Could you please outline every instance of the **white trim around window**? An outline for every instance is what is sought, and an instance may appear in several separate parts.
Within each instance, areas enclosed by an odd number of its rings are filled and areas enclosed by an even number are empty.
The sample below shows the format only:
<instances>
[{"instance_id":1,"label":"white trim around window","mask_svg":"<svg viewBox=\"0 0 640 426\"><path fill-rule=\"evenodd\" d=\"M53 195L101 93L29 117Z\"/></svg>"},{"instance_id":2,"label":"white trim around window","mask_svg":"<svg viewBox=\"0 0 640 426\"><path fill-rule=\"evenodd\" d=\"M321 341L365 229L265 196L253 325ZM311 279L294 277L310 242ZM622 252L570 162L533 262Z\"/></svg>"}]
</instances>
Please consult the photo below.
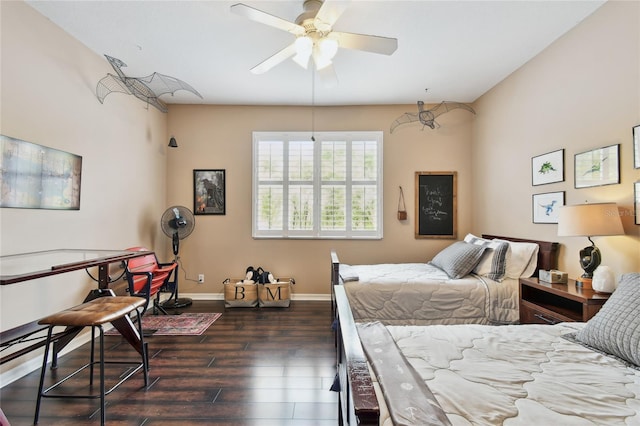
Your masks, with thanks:
<instances>
[{"instance_id":1,"label":"white trim around window","mask_svg":"<svg viewBox=\"0 0 640 426\"><path fill-rule=\"evenodd\" d=\"M383 235L383 193L382 188L383 154L383 131L354 131L347 132L253 132L252 219L252 234L254 238L355 239L381 239Z\"/></svg>"}]
</instances>

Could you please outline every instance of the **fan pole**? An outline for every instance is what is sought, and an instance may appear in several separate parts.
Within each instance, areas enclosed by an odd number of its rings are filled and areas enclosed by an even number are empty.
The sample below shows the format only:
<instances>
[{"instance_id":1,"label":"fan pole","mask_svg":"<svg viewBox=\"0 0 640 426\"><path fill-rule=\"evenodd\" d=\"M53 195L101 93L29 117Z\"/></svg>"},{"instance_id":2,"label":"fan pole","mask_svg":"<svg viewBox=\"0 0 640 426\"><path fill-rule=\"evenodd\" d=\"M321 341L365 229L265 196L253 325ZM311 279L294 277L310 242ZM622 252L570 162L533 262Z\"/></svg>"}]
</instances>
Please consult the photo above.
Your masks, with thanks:
<instances>
[{"instance_id":1,"label":"fan pole","mask_svg":"<svg viewBox=\"0 0 640 426\"><path fill-rule=\"evenodd\" d=\"M180 298L178 292L178 267L174 271L174 279L173 284L174 290L172 295L166 301L161 304L162 307L166 309L176 309L183 308L192 304L192 298ZM175 262L179 261L176 255Z\"/></svg>"},{"instance_id":2,"label":"fan pole","mask_svg":"<svg viewBox=\"0 0 640 426\"><path fill-rule=\"evenodd\" d=\"M179 267L174 270L173 291L172 295L166 301L162 303L162 307L166 309L176 309L183 308L192 304L192 299L188 298L179 298L178 291L178 273ZM172 240L172 245L174 256L174 262L178 263L179 257L178 258L179 246L179 236L177 231L173 233Z\"/></svg>"}]
</instances>

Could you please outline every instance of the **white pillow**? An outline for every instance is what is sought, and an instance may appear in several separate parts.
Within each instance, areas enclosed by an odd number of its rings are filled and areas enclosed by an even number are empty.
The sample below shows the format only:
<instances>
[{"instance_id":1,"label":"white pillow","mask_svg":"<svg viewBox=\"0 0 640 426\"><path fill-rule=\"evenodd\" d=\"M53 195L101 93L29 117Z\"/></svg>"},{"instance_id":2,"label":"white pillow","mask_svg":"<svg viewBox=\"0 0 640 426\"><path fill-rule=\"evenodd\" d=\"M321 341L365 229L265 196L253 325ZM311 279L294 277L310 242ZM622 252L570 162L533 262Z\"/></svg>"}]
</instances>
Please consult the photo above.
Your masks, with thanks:
<instances>
[{"instance_id":1,"label":"white pillow","mask_svg":"<svg viewBox=\"0 0 640 426\"><path fill-rule=\"evenodd\" d=\"M473 270L474 273L486 277L495 281L501 282L504 278L506 273L506 257L509 247L508 243L504 241L487 240L476 236L472 234L467 234L463 241L471 244L483 246L488 248L484 253L478 264Z\"/></svg>"},{"instance_id":2,"label":"white pillow","mask_svg":"<svg viewBox=\"0 0 640 426\"><path fill-rule=\"evenodd\" d=\"M538 244L533 243L515 242L503 240L496 240L508 242L509 246L509 249L506 256L506 276L509 278L514 278L529 277L533 275L537 266L537 260L539 248Z\"/></svg>"}]
</instances>

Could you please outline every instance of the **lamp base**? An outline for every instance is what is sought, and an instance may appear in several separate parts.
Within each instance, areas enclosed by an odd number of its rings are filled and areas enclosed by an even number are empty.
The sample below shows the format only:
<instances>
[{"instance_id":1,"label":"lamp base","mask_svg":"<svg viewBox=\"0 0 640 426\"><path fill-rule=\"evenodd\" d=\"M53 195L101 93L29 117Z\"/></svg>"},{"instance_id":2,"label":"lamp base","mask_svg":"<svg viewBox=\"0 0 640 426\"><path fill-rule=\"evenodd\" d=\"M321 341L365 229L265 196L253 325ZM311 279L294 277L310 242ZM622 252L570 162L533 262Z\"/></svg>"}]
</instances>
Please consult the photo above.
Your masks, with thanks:
<instances>
[{"instance_id":1,"label":"lamp base","mask_svg":"<svg viewBox=\"0 0 640 426\"><path fill-rule=\"evenodd\" d=\"M576 287L578 287L584 289L592 289L592 278L589 278L581 277L576 280Z\"/></svg>"}]
</instances>

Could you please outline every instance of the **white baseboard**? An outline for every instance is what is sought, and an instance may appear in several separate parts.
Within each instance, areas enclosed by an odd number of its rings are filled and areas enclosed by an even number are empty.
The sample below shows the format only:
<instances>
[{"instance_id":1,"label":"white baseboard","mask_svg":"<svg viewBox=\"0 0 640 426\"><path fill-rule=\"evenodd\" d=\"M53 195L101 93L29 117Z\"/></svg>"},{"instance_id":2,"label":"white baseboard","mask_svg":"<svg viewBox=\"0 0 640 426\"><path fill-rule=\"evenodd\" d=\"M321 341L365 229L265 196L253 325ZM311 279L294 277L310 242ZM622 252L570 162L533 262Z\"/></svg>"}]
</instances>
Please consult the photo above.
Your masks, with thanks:
<instances>
[{"instance_id":1,"label":"white baseboard","mask_svg":"<svg viewBox=\"0 0 640 426\"><path fill-rule=\"evenodd\" d=\"M42 363L43 349L28 354L31 358L15 367L1 373L0 376L0 388L10 384L37 369L41 369ZM59 355L60 357L90 341L90 332L87 331L72 340ZM179 297L191 298L193 300L224 300L224 295L221 293L180 293ZM292 300L309 301L330 301L332 297L328 294L292 294ZM105 326L105 331L111 328L111 326Z\"/></svg>"},{"instance_id":2,"label":"white baseboard","mask_svg":"<svg viewBox=\"0 0 640 426\"><path fill-rule=\"evenodd\" d=\"M190 298L194 300L224 300L224 293L179 293L179 298ZM291 294L291 300L318 301L331 301L331 295L327 294Z\"/></svg>"}]
</instances>

